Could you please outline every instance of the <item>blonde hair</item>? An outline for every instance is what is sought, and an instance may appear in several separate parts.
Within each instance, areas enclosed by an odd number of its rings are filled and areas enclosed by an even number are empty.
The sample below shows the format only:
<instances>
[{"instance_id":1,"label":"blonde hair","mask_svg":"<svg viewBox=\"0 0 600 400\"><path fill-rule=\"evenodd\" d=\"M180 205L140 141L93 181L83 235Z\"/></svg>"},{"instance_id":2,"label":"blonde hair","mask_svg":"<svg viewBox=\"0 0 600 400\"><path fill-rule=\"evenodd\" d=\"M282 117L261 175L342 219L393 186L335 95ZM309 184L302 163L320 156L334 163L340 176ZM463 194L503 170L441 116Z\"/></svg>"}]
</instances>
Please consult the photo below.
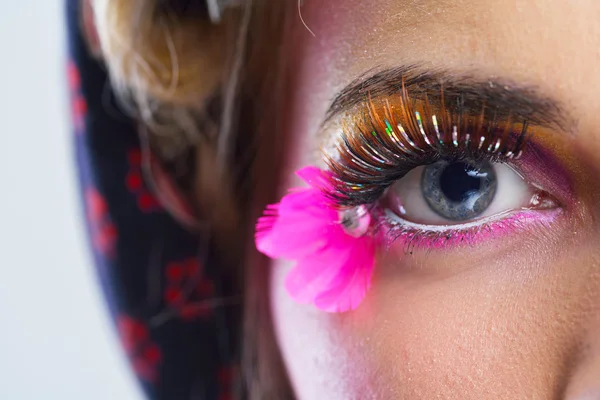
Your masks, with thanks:
<instances>
[{"instance_id":1,"label":"blonde hair","mask_svg":"<svg viewBox=\"0 0 600 400\"><path fill-rule=\"evenodd\" d=\"M184 132L195 129L185 120L182 110L192 113L204 113L207 101L226 77L226 63L229 35L237 20L232 14L219 25L210 24L210 20L195 18L169 7L169 2L150 0L92 0L100 46L113 86L132 108L153 130L155 134L163 133L161 128L177 123ZM169 144L178 148L162 150L174 156L184 146L194 144L194 135L188 135L186 143ZM168 110L172 115L170 119L166 115Z\"/></svg>"},{"instance_id":2,"label":"blonde hair","mask_svg":"<svg viewBox=\"0 0 600 400\"><path fill-rule=\"evenodd\" d=\"M212 24L208 18L195 10L181 7L182 0L84 0L92 3L101 56L107 67L112 83L129 110L147 127L154 148L164 159L173 160L191 148L195 149L196 161L191 195L198 206L199 216L210 225L227 263L236 265L245 290L244 299L245 329L243 335L244 381L250 399L289 399L293 397L274 339L268 301L268 271L265 260L251 248L252 224L259 208L274 197L279 175L271 166L280 164L283 139L272 132L278 132L281 121L278 105L285 91L285 65L280 62L279 52L285 32L287 15L294 7L294 1L247 0L243 6L227 10L219 24ZM217 113L210 110L216 104Z\"/></svg>"}]
</instances>

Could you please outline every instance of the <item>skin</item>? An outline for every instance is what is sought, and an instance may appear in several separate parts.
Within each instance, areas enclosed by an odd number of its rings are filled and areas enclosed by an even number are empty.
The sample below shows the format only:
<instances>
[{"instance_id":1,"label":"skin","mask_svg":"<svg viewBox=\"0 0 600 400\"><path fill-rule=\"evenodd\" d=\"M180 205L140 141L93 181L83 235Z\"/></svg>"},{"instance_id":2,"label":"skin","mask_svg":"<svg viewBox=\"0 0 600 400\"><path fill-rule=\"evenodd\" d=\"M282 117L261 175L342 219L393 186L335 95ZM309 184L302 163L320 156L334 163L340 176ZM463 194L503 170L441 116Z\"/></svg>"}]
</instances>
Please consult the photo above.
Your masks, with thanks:
<instances>
[{"instance_id":1,"label":"skin","mask_svg":"<svg viewBox=\"0 0 600 400\"><path fill-rule=\"evenodd\" d=\"M490 0L412 1L305 0L301 12L314 37L297 21L289 39L291 74L290 95L282 106L289 110L285 172L280 192L298 184L292 173L299 167L320 162L319 146L331 142L332 132L320 128L328 107L338 90L363 73L377 67L416 63L513 81L534 86L563 105L573 122L565 130L547 131L540 142L562 164L572 184L571 198L563 203L561 216L546 226L533 227L478 241L477 246L414 251L411 256L396 248L379 254L372 286L357 311L332 315L291 301L282 284L291 264L279 261L273 263L271 282L271 303L277 340L298 399L600 399L600 230L597 222L600 217L600 113L600 70L600 3L594 0L567 1L543 0L494 1Z\"/></svg>"}]
</instances>

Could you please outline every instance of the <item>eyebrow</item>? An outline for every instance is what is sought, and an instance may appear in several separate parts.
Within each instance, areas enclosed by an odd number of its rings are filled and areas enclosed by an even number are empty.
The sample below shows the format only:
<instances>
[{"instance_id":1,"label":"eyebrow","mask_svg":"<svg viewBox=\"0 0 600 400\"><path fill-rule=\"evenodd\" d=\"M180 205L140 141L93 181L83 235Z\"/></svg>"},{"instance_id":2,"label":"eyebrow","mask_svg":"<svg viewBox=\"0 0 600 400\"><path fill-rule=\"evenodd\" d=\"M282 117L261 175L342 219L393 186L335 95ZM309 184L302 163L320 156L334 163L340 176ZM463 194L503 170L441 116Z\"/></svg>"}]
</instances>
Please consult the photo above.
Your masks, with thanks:
<instances>
[{"instance_id":1,"label":"eyebrow","mask_svg":"<svg viewBox=\"0 0 600 400\"><path fill-rule=\"evenodd\" d=\"M326 114L325 124L340 115L349 112L356 106L364 103L369 99L373 100L401 93L403 83L411 99L426 99L440 102L442 95L446 105L459 104L462 111L473 114L482 113L482 105L485 105L486 113L492 113L499 118L510 116L513 121L525 121L530 125L564 129L570 129L573 121L560 102L544 95L537 87L518 84L507 79L482 79L477 76L440 69L429 69L416 65L408 65L388 69L372 70L355 79L338 93L332 102Z\"/></svg>"}]
</instances>

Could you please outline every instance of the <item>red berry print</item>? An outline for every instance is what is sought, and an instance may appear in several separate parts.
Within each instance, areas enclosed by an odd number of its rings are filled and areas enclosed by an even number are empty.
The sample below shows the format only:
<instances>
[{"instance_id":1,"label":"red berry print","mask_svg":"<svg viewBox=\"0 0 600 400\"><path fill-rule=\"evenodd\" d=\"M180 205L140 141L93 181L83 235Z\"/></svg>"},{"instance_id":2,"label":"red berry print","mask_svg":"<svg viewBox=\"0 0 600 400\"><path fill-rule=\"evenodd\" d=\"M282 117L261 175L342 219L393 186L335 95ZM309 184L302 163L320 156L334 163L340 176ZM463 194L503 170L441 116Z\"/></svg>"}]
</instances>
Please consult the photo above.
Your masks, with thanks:
<instances>
[{"instance_id":1,"label":"red berry print","mask_svg":"<svg viewBox=\"0 0 600 400\"><path fill-rule=\"evenodd\" d=\"M73 60L69 60L68 64L67 65L67 75L69 86L72 90L78 90L80 89L81 79L80 74L78 68Z\"/></svg>"},{"instance_id":2,"label":"red berry print","mask_svg":"<svg viewBox=\"0 0 600 400\"><path fill-rule=\"evenodd\" d=\"M219 395L218 400L234 400L233 392L235 383L235 376L238 369L234 366L229 367L221 367L217 373L217 377L219 384L220 391Z\"/></svg>"},{"instance_id":3,"label":"red berry print","mask_svg":"<svg viewBox=\"0 0 600 400\"><path fill-rule=\"evenodd\" d=\"M147 192L142 192L138 194L137 201L138 207L143 211L148 212L159 208L159 204L154 196Z\"/></svg>"},{"instance_id":4,"label":"red berry print","mask_svg":"<svg viewBox=\"0 0 600 400\"><path fill-rule=\"evenodd\" d=\"M127 154L127 158L129 165L129 170L125 179L125 185L128 191L136 196L136 203L138 207L142 212L147 213L158 211L162 209L160 204L156 198L148 189L144 183L142 172L142 154L140 149L130 149Z\"/></svg>"},{"instance_id":5,"label":"red berry print","mask_svg":"<svg viewBox=\"0 0 600 400\"><path fill-rule=\"evenodd\" d=\"M140 149L131 149L127 154L128 163L130 164L130 168L132 168L137 167L137 169L141 169L142 159L142 154Z\"/></svg>"},{"instance_id":6,"label":"red berry print","mask_svg":"<svg viewBox=\"0 0 600 400\"><path fill-rule=\"evenodd\" d=\"M85 117L87 113L87 103L81 91L81 79L79 71L75 63L71 59L67 66L67 75L70 88L71 110L73 122L77 133L83 132L85 125Z\"/></svg>"},{"instance_id":7,"label":"red berry print","mask_svg":"<svg viewBox=\"0 0 600 400\"><path fill-rule=\"evenodd\" d=\"M88 188L85 193L85 199L87 211L87 219L90 227L92 244L95 250L106 257L111 257L114 255L117 232L115 225L111 221L107 205L104 199L96 189L92 188Z\"/></svg>"},{"instance_id":8,"label":"red berry print","mask_svg":"<svg viewBox=\"0 0 600 400\"><path fill-rule=\"evenodd\" d=\"M117 327L121 340L123 346L138 377L149 382L154 382L158 375L158 367L162 358L162 353L159 347L151 340L147 327L141 322L126 315L121 315L117 320Z\"/></svg>"},{"instance_id":9,"label":"red berry print","mask_svg":"<svg viewBox=\"0 0 600 400\"><path fill-rule=\"evenodd\" d=\"M142 189L142 180L140 174L132 173L130 172L127 176L126 181L126 185L128 190L132 192L134 192L138 191Z\"/></svg>"},{"instance_id":10,"label":"red berry print","mask_svg":"<svg viewBox=\"0 0 600 400\"><path fill-rule=\"evenodd\" d=\"M210 300L214 294L214 285L212 281L202 276L202 272L198 260L194 258L190 258L179 262L172 262L167 265L165 272L167 280L167 287L164 293L164 299L167 304L175 309L180 318L186 320L192 320L209 316L212 311Z\"/></svg>"}]
</instances>

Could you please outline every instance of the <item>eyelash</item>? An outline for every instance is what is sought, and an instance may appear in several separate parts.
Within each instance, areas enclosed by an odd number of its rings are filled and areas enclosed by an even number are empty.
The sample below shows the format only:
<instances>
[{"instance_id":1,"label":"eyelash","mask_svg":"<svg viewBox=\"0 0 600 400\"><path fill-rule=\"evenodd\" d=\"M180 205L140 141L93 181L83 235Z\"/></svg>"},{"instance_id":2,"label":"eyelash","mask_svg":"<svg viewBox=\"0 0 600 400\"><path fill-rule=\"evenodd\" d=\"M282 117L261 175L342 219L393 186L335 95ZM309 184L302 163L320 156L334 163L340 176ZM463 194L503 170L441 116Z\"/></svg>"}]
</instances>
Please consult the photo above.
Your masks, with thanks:
<instances>
[{"instance_id":1,"label":"eyelash","mask_svg":"<svg viewBox=\"0 0 600 400\"><path fill-rule=\"evenodd\" d=\"M450 101L454 106L448 107L443 92L431 98L411 99L404 86L396 97L376 102L371 99L359 110L358 117L351 118L342 125L340 138L332 155L326 153L325 161L331 174L331 191L327 194L341 209L362 206L366 206L374 218L373 235L381 236L384 244L388 246L400 237L409 252L415 247L435 248L449 245L472 244L496 232L518 229L530 222L547 223L545 217L528 209L467 224L441 227L413 226L400 218L391 218L379 202L387 188L414 168L435 162L441 159L500 162L510 163L522 155L531 136L527 121L512 122L509 114L499 115L482 104L480 115L474 116L462 109L460 95Z\"/></svg>"},{"instance_id":2,"label":"eyelash","mask_svg":"<svg viewBox=\"0 0 600 400\"><path fill-rule=\"evenodd\" d=\"M432 163L442 158L455 161L467 159L472 161L487 160L493 162L506 162L520 157L530 137L527 120L522 122L520 130L511 129L517 124L511 122L509 115L501 122L496 114L491 121L485 116L491 112L482 105L480 115L476 117L467 114L461 107L460 98L455 99L457 106L448 108L442 91L437 98L437 104L432 102L426 97L422 100L414 100L409 97L406 88L402 88L401 95L377 104L370 99L360 112L358 118L354 118L342 125L341 134L333 156L326 154L325 161L332 174L332 185L335 189L329 196L341 207L349 207L374 204L388 187L415 167Z\"/></svg>"}]
</instances>

